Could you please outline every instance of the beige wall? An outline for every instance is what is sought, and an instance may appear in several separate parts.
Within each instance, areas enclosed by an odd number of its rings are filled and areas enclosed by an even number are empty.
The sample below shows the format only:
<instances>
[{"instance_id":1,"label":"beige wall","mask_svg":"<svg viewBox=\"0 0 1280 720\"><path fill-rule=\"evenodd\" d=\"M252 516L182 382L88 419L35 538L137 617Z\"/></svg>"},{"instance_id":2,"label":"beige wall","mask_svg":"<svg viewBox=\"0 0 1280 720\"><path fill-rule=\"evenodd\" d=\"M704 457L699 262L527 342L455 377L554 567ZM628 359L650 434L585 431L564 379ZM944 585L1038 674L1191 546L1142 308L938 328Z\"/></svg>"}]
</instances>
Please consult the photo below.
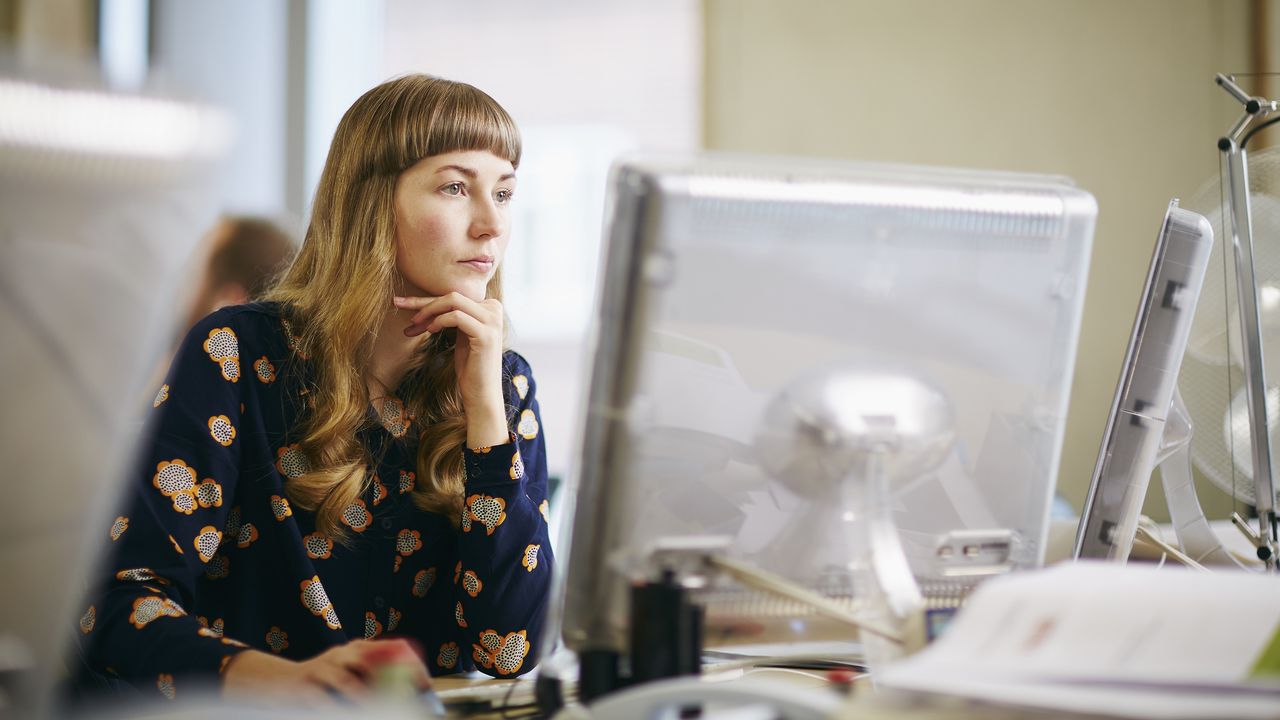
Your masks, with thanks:
<instances>
[{"instance_id":1,"label":"beige wall","mask_svg":"<svg viewBox=\"0 0 1280 720\"><path fill-rule=\"evenodd\" d=\"M97 16L95 3L90 0L0 0L0 47L12 46L21 60L26 62L48 60L52 57L87 60L92 58L97 46L96 33Z\"/></svg>"},{"instance_id":2,"label":"beige wall","mask_svg":"<svg viewBox=\"0 0 1280 720\"><path fill-rule=\"evenodd\" d=\"M1248 71L1249 3L1242 0L1081 0L1063 3L1034 0L790 0L706 0L707 65L705 123L707 148L1064 174L1095 195L1100 208L1059 489L1078 508L1084 498L1160 220L1170 197L1188 197L1218 170L1215 143L1241 111L1212 81L1214 73ZM1201 491L1211 516L1230 506L1228 499L1211 489ZM1148 512L1162 515L1149 500Z\"/></svg>"}]
</instances>

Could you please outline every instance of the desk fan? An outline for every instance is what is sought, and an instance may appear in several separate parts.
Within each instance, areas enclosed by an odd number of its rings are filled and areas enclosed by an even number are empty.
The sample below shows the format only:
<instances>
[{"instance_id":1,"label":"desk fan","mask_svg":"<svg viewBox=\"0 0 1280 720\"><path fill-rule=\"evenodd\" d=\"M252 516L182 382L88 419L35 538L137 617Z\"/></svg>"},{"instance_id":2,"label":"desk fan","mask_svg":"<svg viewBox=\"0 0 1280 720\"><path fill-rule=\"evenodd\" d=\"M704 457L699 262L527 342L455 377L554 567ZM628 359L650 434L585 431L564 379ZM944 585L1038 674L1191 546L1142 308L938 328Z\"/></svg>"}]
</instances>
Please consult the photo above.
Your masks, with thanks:
<instances>
[{"instance_id":1,"label":"desk fan","mask_svg":"<svg viewBox=\"0 0 1280 720\"><path fill-rule=\"evenodd\" d=\"M1210 259L1177 386L1196 432L1191 437L1190 452L1193 465L1205 479L1233 498L1238 506L1256 504L1244 362L1234 261L1229 252L1229 229L1224 227L1224 188L1218 178L1205 183L1185 206L1204 215L1213 226L1215 237L1224 239L1220 252L1215 251ZM1274 448L1280 437L1278 414L1280 407L1280 147L1249 155L1249 190L1259 317L1267 388L1266 395L1268 433Z\"/></svg>"}]
</instances>

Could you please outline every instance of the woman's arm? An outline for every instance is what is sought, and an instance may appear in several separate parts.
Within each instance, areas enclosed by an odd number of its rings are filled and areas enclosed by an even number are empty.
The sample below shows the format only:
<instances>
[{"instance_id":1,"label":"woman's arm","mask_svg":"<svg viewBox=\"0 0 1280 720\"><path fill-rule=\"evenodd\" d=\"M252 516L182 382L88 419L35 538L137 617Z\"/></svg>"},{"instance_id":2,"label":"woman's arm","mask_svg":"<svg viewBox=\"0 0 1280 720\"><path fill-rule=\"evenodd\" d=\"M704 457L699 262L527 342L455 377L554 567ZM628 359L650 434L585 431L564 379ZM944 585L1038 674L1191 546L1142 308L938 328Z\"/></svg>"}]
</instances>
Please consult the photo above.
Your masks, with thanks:
<instances>
[{"instance_id":1,"label":"woman's arm","mask_svg":"<svg viewBox=\"0 0 1280 720\"><path fill-rule=\"evenodd\" d=\"M544 444L534 378L526 360L514 353L507 353L505 382L513 411L511 443L465 452L466 485L459 546L460 564L454 569L455 623L461 651L468 654L480 671L500 677L521 674L535 667L539 657L554 561L548 534L547 475Z\"/></svg>"},{"instance_id":2,"label":"woman's arm","mask_svg":"<svg viewBox=\"0 0 1280 720\"><path fill-rule=\"evenodd\" d=\"M240 453L239 430L245 383L252 382L242 363L240 329L232 315L220 311L197 324L182 343L165 384L160 388L123 509L111 530L108 552L104 555L99 588L81 622L81 640L89 669L122 679L144 691L156 692L171 698L190 685L214 682L223 666L245 646L221 635L217 628L206 628L189 610L194 607L198 579L209 567L223 541L223 532L237 487Z\"/></svg>"}]
</instances>

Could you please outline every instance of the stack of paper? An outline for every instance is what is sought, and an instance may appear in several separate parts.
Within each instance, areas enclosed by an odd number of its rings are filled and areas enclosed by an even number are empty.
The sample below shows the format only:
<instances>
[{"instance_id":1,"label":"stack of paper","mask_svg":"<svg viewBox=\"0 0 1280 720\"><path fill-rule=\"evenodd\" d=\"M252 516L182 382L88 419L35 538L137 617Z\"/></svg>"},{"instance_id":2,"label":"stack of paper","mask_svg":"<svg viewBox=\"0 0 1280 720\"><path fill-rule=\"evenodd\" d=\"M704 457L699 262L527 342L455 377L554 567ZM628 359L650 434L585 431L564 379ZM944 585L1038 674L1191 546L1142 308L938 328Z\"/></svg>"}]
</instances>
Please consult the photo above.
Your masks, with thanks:
<instances>
[{"instance_id":1,"label":"stack of paper","mask_svg":"<svg viewBox=\"0 0 1280 720\"><path fill-rule=\"evenodd\" d=\"M877 680L880 687L945 694L1006 704L1085 714L1149 718L1280 718L1280 577L1239 571L1201 572L1177 568L1080 562L988 581L976 591L940 640L923 652L885 669Z\"/></svg>"}]
</instances>

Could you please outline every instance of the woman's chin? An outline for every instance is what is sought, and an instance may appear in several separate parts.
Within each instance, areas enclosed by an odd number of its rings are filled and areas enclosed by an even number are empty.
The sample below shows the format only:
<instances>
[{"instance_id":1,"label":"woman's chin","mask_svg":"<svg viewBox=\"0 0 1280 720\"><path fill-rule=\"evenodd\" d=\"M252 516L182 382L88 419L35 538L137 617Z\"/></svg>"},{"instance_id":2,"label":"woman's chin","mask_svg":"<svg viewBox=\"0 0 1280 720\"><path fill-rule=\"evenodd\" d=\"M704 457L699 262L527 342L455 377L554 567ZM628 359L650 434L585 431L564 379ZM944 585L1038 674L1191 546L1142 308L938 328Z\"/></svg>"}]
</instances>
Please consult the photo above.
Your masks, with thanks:
<instances>
[{"instance_id":1,"label":"woman's chin","mask_svg":"<svg viewBox=\"0 0 1280 720\"><path fill-rule=\"evenodd\" d=\"M429 296L440 297L455 292L475 302L483 302L487 297L487 284L468 284L461 283L453 285L429 289L424 293Z\"/></svg>"}]
</instances>

